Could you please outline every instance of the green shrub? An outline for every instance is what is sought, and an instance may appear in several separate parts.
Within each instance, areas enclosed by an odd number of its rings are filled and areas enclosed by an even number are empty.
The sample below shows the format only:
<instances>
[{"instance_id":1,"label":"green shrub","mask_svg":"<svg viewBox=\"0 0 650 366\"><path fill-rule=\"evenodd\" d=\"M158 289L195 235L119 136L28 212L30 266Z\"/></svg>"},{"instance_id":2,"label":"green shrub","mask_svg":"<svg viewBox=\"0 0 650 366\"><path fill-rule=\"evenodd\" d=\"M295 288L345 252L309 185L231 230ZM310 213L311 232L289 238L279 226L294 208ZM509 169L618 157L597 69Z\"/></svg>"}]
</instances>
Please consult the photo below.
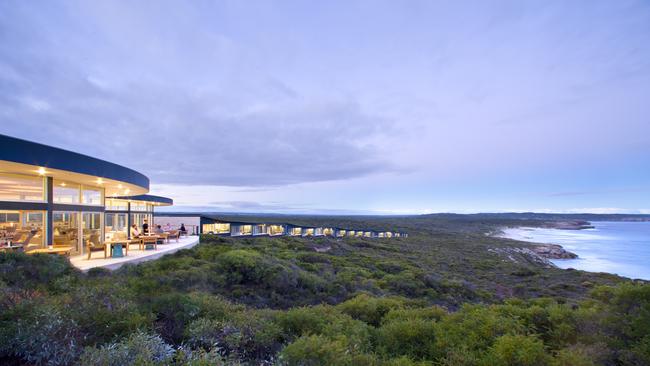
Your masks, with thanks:
<instances>
[{"instance_id":1,"label":"green shrub","mask_svg":"<svg viewBox=\"0 0 650 366\"><path fill-rule=\"evenodd\" d=\"M376 342L378 351L382 354L389 357L406 356L412 359L428 359L432 360L435 356L435 325L433 321L418 319L410 319L406 320L396 320L385 323L376 331Z\"/></svg>"},{"instance_id":2,"label":"green shrub","mask_svg":"<svg viewBox=\"0 0 650 366\"><path fill-rule=\"evenodd\" d=\"M558 352L557 353L551 363L552 366L594 366L596 365L593 360L580 349L572 348L568 349L563 349Z\"/></svg>"},{"instance_id":3,"label":"green shrub","mask_svg":"<svg viewBox=\"0 0 650 366\"><path fill-rule=\"evenodd\" d=\"M516 335L503 335L497 339L490 348L486 357L482 360L482 364L486 366L543 366L548 365L550 359L546 352L542 341L532 336Z\"/></svg>"},{"instance_id":4,"label":"green shrub","mask_svg":"<svg viewBox=\"0 0 650 366\"><path fill-rule=\"evenodd\" d=\"M84 350L79 363L83 365L110 366L151 365L170 363L173 359L175 352L174 348L163 341L161 337L157 335L140 332L136 332L128 337L126 340L120 342L107 344L98 348L89 347Z\"/></svg>"},{"instance_id":5,"label":"green shrub","mask_svg":"<svg viewBox=\"0 0 650 366\"><path fill-rule=\"evenodd\" d=\"M489 348L498 337L507 334L523 334L525 329L520 319L503 314L497 311L498 308L478 305L465 305L459 311L449 314L436 323L436 343L437 355L442 358L450 352L456 352L462 349L477 355Z\"/></svg>"},{"instance_id":6,"label":"green shrub","mask_svg":"<svg viewBox=\"0 0 650 366\"><path fill-rule=\"evenodd\" d=\"M377 326L381 323L382 318L391 310L404 307L404 300L397 298L382 298L372 297L366 294L360 294L353 298L342 303L336 306L339 310L355 318L363 321L370 325Z\"/></svg>"},{"instance_id":7,"label":"green shrub","mask_svg":"<svg viewBox=\"0 0 650 366\"><path fill-rule=\"evenodd\" d=\"M432 307L412 308L400 308L391 310L383 317L382 322L389 322L397 320L414 320L418 319L425 320L437 321L441 319L448 314L445 309L437 306L430 306Z\"/></svg>"},{"instance_id":8,"label":"green shrub","mask_svg":"<svg viewBox=\"0 0 650 366\"><path fill-rule=\"evenodd\" d=\"M73 320L64 318L58 309L48 306L34 308L32 312L23 314L17 322L14 338L10 340L4 339L10 343L13 354L29 364L42 365L69 365L80 355L82 337L78 330L77 324Z\"/></svg>"},{"instance_id":9,"label":"green shrub","mask_svg":"<svg viewBox=\"0 0 650 366\"><path fill-rule=\"evenodd\" d=\"M347 339L344 337L340 337L334 340L318 335L302 336L284 348L279 355L279 361L280 365L293 366L291 365L308 366L351 365L353 359L349 352Z\"/></svg>"}]
</instances>

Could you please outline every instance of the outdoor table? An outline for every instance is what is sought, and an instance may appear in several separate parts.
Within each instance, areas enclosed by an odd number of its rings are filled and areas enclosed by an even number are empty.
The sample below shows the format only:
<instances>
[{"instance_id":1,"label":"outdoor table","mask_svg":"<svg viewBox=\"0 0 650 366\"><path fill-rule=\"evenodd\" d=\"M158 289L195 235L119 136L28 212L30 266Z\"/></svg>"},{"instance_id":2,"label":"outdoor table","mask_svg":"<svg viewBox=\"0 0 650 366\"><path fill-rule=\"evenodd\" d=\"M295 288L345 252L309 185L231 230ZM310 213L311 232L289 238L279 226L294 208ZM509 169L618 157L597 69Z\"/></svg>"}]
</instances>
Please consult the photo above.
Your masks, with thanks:
<instances>
[{"instance_id":1,"label":"outdoor table","mask_svg":"<svg viewBox=\"0 0 650 366\"><path fill-rule=\"evenodd\" d=\"M128 256L129 242L131 240L108 240L104 242L105 246L105 256L107 251L108 251L108 255L109 257L113 257L113 251L115 246L118 245L122 245L125 249L125 256Z\"/></svg>"},{"instance_id":2,"label":"outdoor table","mask_svg":"<svg viewBox=\"0 0 650 366\"><path fill-rule=\"evenodd\" d=\"M13 245L9 246L3 245L5 246L0 246L0 251L12 251L21 250L23 249L23 245L19 244L20 245Z\"/></svg>"},{"instance_id":3,"label":"outdoor table","mask_svg":"<svg viewBox=\"0 0 650 366\"><path fill-rule=\"evenodd\" d=\"M71 252L73 248L71 247L53 247L49 248L41 248L32 250L26 253L29 254L52 254L70 256L70 252Z\"/></svg>"},{"instance_id":4,"label":"outdoor table","mask_svg":"<svg viewBox=\"0 0 650 366\"><path fill-rule=\"evenodd\" d=\"M157 248L157 242L160 237L156 235L143 235L138 238L142 240L141 243L143 250L146 250L146 245L149 244L153 244L154 246L154 250L158 249Z\"/></svg>"}]
</instances>

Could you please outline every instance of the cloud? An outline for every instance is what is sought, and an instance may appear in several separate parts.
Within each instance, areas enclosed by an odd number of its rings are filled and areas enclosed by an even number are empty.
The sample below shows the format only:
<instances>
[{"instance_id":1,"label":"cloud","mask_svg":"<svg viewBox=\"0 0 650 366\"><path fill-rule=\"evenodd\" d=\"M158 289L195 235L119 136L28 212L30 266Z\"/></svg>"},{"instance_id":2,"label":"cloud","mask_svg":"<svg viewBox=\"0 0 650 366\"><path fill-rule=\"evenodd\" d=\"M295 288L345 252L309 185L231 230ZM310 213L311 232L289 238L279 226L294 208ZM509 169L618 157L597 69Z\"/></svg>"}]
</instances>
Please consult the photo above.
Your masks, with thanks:
<instances>
[{"instance_id":1,"label":"cloud","mask_svg":"<svg viewBox=\"0 0 650 366\"><path fill-rule=\"evenodd\" d=\"M308 97L279 78L260 75L243 76L233 81L223 81L224 74L212 75L213 85L200 87L186 82L167 82L161 73L159 82L146 77L123 81L114 65L99 62L88 66L85 60L65 56L66 48L52 48L50 35L31 31L5 34L5 43L0 49L0 132L73 150L123 164L146 173L154 182L163 183L232 186L272 186L355 178L395 169L377 141L395 132L392 121L365 111L353 97ZM148 58L124 68L125 73L159 63L156 58ZM83 44L84 52L104 53L95 46ZM41 51L34 53L26 45L43 43ZM101 72L104 67L112 67L111 73ZM192 70L182 70L181 75L192 73ZM226 51L237 51L232 44ZM211 57L229 57L219 53ZM162 62L169 67L175 63Z\"/></svg>"},{"instance_id":2,"label":"cloud","mask_svg":"<svg viewBox=\"0 0 650 366\"><path fill-rule=\"evenodd\" d=\"M72 0L64 2L0 2L0 132L81 152L140 170L155 183L174 185L177 202L187 201L177 187L207 186L200 202L258 202L321 209L335 207L419 212L434 208L466 208L535 207L548 191L560 207L646 207L650 196L633 191L603 195L615 187L648 187L649 138L647 97L650 83L650 6L645 2L609 3L591 7L561 2L491 4L375 2L354 5L333 1L310 4L251 2L129 2ZM239 193L222 187L243 187Z\"/></svg>"}]
</instances>

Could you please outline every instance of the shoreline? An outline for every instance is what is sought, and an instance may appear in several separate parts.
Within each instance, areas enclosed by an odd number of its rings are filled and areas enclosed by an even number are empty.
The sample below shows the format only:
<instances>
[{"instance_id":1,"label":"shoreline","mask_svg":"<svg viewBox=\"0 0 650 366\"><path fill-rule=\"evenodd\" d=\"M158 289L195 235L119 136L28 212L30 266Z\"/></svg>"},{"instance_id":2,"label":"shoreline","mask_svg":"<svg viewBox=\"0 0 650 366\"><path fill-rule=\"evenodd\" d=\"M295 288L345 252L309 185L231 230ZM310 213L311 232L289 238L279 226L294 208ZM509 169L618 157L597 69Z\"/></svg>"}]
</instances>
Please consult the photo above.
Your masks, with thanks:
<instances>
[{"instance_id":1,"label":"shoreline","mask_svg":"<svg viewBox=\"0 0 650 366\"><path fill-rule=\"evenodd\" d=\"M533 237L527 237L521 232L530 231L537 229L578 230L588 229L593 227L590 223L576 222L569 223L563 222L556 225L547 225L540 227L507 227L499 229L493 236L504 239L514 240L528 244L530 250L536 255L548 260L562 260L579 259L578 255L565 249L562 245L549 242L542 242L532 241ZM511 232L515 230L517 234Z\"/></svg>"}]
</instances>

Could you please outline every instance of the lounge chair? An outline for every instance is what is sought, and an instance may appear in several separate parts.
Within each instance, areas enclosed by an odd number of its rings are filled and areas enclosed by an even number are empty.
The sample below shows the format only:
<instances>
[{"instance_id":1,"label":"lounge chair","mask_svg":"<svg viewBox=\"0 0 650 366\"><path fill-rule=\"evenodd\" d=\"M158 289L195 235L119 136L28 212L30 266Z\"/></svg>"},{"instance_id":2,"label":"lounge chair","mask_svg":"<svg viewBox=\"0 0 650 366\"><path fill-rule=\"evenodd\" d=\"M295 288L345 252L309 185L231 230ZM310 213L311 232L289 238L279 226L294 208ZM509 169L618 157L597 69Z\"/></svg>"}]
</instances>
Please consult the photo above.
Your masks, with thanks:
<instances>
[{"instance_id":1,"label":"lounge chair","mask_svg":"<svg viewBox=\"0 0 650 366\"><path fill-rule=\"evenodd\" d=\"M157 249L157 245L158 237L156 236L142 236L141 238L140 236L142 248L144 250L146 250L147 245L152 244L153 244L155 250Z\"/></svg>"},{"instance_id":2,"label":"lounge chair","mask_svg":"<svg viewBox=\"0 0 650 366\"><path fill-rule=\"evenodd\" d=\"M177 243L178 241L179 243L180 234L179 230L172 230L168 232L168 236L167 237L168 241L171 239L175 239Z\"/></svg>"},{"instance_id":3,"label":"lounge chair","mask_svg":"<svg viewBox=\"0 0 650 366\"><path fill-rule=\"evenodd\" d=\"M88 254L86 259L90 260L92 252L101 251L105 252L104 253L104 258L107 258L106 249L104 244L100 243L99 236L98 234L91 234L88 240L86 240L86 250Z\"/></svg>"}]
</instances>

